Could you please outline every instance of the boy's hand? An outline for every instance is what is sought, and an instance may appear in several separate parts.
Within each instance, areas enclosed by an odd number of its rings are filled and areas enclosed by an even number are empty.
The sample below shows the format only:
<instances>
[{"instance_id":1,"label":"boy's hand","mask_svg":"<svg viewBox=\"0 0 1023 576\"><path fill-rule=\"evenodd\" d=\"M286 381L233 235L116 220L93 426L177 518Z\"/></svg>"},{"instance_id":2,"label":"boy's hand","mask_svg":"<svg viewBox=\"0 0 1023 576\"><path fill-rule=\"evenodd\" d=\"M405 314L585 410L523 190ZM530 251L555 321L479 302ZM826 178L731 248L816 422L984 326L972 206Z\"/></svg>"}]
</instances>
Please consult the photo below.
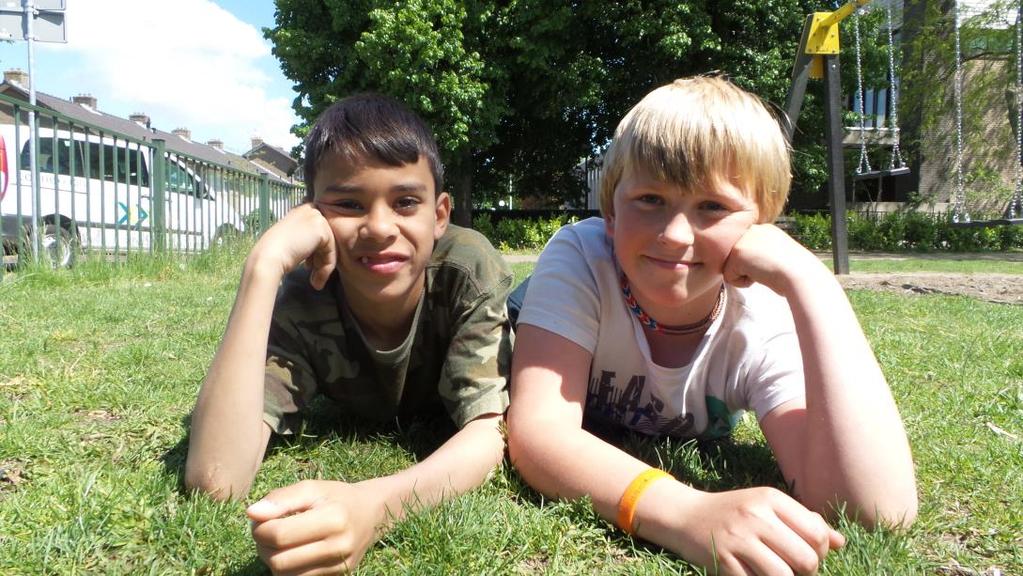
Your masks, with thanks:
<instances>
[{"instance_id":1,"label":"boy's hand","mask_svg":"<svg viewBox=\"0 0 1023 576\"><path fill-rule=\"evenodd\" d=\"M377 527L384 522L386 512L377 492L367 488L365 484L350 484L342 482L308 480L272 491L245 510L252 523L252 534L259 555L275 575L286 574L306 575L347 573L353 571L367 550L376 541Z\"/></svg>"},{"instance_id":2,"label":"boy's hand","mask_svg":"<svg viewBox=\"0 0 1023 576\"><path fill-rule=\"evenodd\" d=\"M816 256L775 225L771 224L756 224L751 227L738 241L733 247L725 263L723 272L725 282L745 288L753 283L763 284L782 296L787 296L790 285L806 275L823 271L829 276L831 275Z\"/></svg>"},{"instance_id":3,"label":"boy's hand","mask_svg":"<svg viewBox=\"0 0 1023 576\"><path fill-rule=\"evenodd\" d=\"M311 272L310 283L318 290L323 288L336 265L336 244L333 233L325 217L313 204L307 203L290 210L286 216L271 227L257 242L249 258L251 264L261 264L269 266L271 270L279 270L282 276L294 269L304 261Z\"/></svg>"},{"instance_id":4,"label":"boy's hand","mask_svg":"<svg viewBox=\"0 0 1023 576\"><path fill-rule=\"evenodd\" d=\"M680 510L681 524L681 541L670 546L688 560L708 568L708 574L751 576L773 574L816 574L820 564L829 552L844 545L845 537L830 527L820 515L807 509L789 496L775 489L761 487L717 493L694 491L685 501L684 510Z\"/></svg>"}]
</instances>

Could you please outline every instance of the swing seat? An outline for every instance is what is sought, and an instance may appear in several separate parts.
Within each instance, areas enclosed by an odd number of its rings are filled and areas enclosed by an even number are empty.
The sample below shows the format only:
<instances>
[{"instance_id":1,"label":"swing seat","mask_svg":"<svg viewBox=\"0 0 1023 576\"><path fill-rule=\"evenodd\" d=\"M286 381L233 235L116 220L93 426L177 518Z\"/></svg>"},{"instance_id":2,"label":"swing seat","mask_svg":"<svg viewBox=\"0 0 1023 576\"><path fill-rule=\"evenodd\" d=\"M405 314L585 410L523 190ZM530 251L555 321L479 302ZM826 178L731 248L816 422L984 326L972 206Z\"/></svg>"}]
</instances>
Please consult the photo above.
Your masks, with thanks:
<instances>
[{"instance_id":1,"label":"swing seat","mask_svg":"<svg viewBox=\"0 0 1023 576\"><path fill-rule=\"evenodd\" d=\"M1023 225L1023 218L996 218L998 219L972 220L968 222L954 222L950 224L953 228L985 228L1003 226Z\"/></svg>"},{"instance_id":2,"label":"swing seat","mask_svg":"<svg viewBox=\"0 0 1023 576\"><path fill-rule=\"evenodd\" d=\"M861 180L874 179L878 178L883 177L884 173L883 171L872 170L872 171L857 172L853 174L853 179L858 181Z\"/></svg>"},{"instance_id":3,"label":"swing seat","mask_svg":"<svg viewBox=\"0 0 1023 576\"><path fill-rule=\"evenodd\" d=\"M877 179L888 176L900 176L909 174L911 170L907 167L901 167L897 168L884 170L876 170L854 173L853 178L855 180Z\"/></svg>"}]
</instances>

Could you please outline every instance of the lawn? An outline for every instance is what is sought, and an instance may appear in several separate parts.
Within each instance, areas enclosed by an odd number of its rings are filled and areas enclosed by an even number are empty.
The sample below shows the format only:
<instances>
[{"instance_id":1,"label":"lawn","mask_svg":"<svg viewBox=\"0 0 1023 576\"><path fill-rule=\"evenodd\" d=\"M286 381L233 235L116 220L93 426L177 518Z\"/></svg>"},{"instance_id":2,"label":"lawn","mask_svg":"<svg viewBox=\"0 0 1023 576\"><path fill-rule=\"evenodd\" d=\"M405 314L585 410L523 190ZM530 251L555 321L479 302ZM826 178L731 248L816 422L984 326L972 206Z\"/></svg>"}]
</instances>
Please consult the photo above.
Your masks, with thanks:
<instances>
[{"instance_id":1,"label":"lawn","mask_svg":"<svg viewBox=\"0 0 1023 576\"><path fill-rule=\"evenodd\" d=\"M249 538L243 506L274 487L312 477L354 481L403 468L441 441L444 425L427 421L402 429L333 424L334 408L317 404L303 436L273 445L247 502L221 504L182 492L181 483L188 415L233 301L243 252L227 250L187 261L146 259L119 266L87 263L69 272L30 271L7 274L0 287L0 574L264 574ZM972 574L998 567L1004 575L1023 572L1023 308L948 296L852 292L852 300L895 393L912 442L921 492L920 518L908 533L870 532L842 523L850 544L827 558L824 575L916 574ZM480 489L459 500L403 522L365 557L360 574L696 574L684 561L622 535L596 516L585 503L548 502L524 485L512 469L504 467ZM630 439L630 450L695 485L715 490L755 483L779 484L779 475L758 431L748 418L733 441L708 445ZM1016 273L1019 263L985 262L983 271ZM872 261L872 271L900 270L901 261ZM529 263L513 266L519 279L532 269ZM933 271L952 271L939 262Z\"/></svg>"}]
</instances>

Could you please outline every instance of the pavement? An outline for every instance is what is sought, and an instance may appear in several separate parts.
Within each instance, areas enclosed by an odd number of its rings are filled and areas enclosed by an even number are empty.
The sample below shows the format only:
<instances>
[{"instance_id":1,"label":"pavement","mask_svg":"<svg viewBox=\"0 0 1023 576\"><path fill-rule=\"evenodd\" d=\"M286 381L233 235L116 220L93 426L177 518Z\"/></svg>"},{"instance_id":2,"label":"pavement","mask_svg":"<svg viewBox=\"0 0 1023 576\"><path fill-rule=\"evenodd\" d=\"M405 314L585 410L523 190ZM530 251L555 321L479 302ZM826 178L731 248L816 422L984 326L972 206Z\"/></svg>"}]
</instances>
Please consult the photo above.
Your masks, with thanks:
<instances>
[{"instance_id":1,"label":"pavement","mask_svg":"<svg viewBox=\"0 0 1023 576\"><path fill-rule=\"evenodd\" d=\"M503 256L506 262L510 264L528 262L536 262L538 258L539 254L537 253L535 254L504 254Z\"/></svg>"},{"instance_id":2,"label":"pavement","mask_svg":"<svg viewBox=\"0 0 1023 576\"><path fill-rule=\"evenodd\" d=\"M872 252L850 252L849 256L851 260L905 260L909 259L955 261L975 261L979 260L1013 262L1023 262L1023 252L990 252L968 253L932 252L927 253L921 252L894 253ZM505 261L509 263L536 262L540 253L532 254L503 254ZM814 252L821 260L830 261L833 256L831 252L818 252Z\"/></svg>"}]
</instances>

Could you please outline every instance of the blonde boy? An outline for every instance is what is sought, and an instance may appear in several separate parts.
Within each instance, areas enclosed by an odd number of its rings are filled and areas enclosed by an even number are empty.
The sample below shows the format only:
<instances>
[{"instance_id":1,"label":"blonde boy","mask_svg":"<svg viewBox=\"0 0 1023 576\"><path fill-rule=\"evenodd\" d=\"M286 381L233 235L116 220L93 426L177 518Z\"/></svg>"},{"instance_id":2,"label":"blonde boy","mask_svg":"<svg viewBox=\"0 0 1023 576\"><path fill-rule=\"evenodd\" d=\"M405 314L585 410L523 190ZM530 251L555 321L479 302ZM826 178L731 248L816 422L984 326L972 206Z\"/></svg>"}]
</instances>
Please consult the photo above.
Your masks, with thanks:
<instances>
[{"instance_id":1,"label":"blonde boy","mask_svg":"<svg viewBox=\"0 0 1023 576\"><path fill-rule=\"evenodd\" d=\"M784 204L790 184L789 151L778 124L758 99L721 78L699 77L675 81L648 94L619 124L606 159L600 194L602 216L562 229L549 243L535 268L518 321L509 427L511 461L530 484L547 495L564 498L590 497L597 511L618 526L721 574L813 574L829 551L845 542L822 518L840 504L867 525L911 523L917 504L910 449L891 393L841 287L821 261L772 224ZM729 434L740 410L753 410L793 495L763 486L708 494L659 471L587 431L583 423L608 423L645 434L683 438L714 438Z\"/></svg>"}]
</instances>

